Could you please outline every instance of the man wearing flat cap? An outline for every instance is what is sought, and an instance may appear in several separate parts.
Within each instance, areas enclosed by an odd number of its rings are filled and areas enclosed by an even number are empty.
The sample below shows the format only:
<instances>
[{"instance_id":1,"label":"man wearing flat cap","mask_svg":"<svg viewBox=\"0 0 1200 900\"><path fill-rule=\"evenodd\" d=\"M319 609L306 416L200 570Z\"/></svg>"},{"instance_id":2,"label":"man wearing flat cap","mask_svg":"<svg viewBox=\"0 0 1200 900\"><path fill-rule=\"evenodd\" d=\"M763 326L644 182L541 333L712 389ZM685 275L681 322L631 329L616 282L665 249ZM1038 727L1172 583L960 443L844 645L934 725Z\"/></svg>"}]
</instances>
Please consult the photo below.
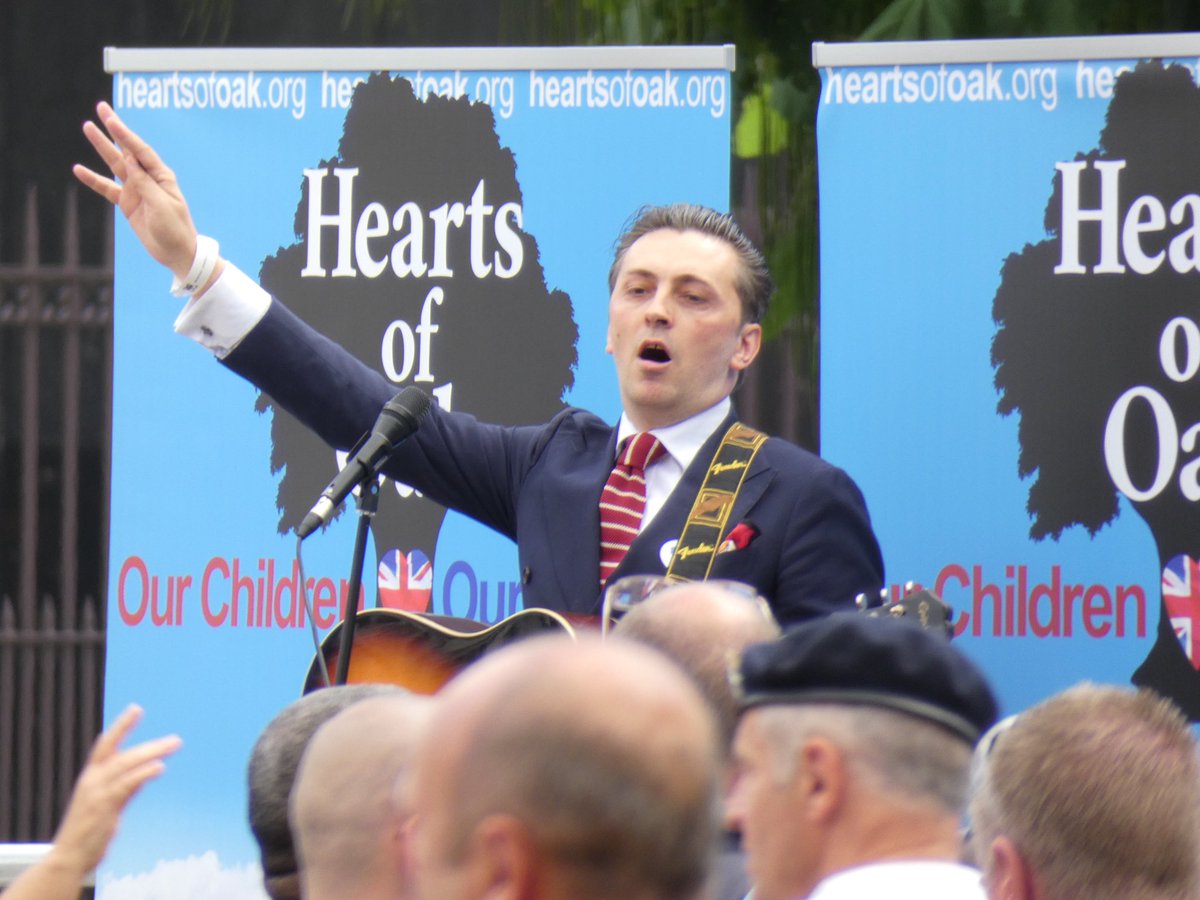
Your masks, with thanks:
<instances>
[{"instance_id":1,"label":"man wearing flat cap","mask_svg":"<svg viewBox=\"0 0 1200 900\"><path fill-rule=\"evenodd\" d=\"M797 628L777 640L748 647L734 676L743 712L735 739L736 780L729 801L729 826L741 830L756 900L834 900L887 897L891 900L983 900L979 871L961 864L960 828L974 743L997 718L996 702L982 673L942 635L902 619L841 613Z\"/></svg>"}]
</instances>

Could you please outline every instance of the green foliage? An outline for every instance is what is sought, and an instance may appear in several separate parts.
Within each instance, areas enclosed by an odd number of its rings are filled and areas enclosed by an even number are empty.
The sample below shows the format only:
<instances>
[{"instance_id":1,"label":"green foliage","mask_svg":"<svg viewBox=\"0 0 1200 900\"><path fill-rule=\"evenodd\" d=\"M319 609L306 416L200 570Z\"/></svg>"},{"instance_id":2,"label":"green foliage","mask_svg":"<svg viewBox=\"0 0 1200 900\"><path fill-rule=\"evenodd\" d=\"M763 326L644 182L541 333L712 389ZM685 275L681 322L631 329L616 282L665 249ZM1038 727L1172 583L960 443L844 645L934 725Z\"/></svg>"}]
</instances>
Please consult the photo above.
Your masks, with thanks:
<instances>
[{"instance_id":1,"label":"green foliage","mask_svg":"<svg viewBox=\"0 0 1200 900\"><path fill-rule=\"evenodd\" d=\"M772 100L776 84L767 84L759 91L743 98L735 126L733 143L734 155L742 159L749 159L778 154L786 149L788 141L788 120L775 106ZM791 86L783 83L781 87L785 89Z\"/></svg>"},{"instance_id":2,"label":"green foliage","mask_svg":"<svg viewBox=\"0 0 1200 900\"><path fill-rule=\"evenodd\" d=\"M227 41L234 18L234 0L199 0L185 8L182 23L182 32L196 34L200 40L207 40L221 45Z\"/></svg>"},{"instance_id":3,"label":"green foliage","mask_svg":"<svg viewBox=\"0 0 1200 900\"><path fill-rule=\"evenodd\" d=\"M959 0L895 0L862 32L861 39L867 41L886 40L951 39L965 33L966 4Z\"/></svg>"}]
</instances>

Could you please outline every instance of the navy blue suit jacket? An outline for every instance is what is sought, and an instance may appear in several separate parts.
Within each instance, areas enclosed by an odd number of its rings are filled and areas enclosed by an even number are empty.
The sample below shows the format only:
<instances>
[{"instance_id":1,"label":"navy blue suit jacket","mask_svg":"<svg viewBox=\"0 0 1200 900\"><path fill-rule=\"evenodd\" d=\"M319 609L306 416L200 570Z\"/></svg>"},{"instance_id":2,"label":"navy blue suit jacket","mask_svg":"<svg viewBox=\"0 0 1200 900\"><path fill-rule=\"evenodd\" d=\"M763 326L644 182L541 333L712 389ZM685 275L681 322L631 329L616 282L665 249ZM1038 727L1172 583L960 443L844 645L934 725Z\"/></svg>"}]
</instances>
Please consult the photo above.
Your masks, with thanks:
<instances>
[{"instance_id":1,"label":"navy blue suit jacket","mask_svg":"<svg viewBox=\"0 0 1200 900\"><path fill-rule=\"evenodd\" d=\"M485 424L466 414L443 412L435 407L414 436L402 444L385 471L435 500L491 527L517 542L524 604L583 614L599 612L599 496L615 459L616 429L587 411L568 407L544 425L511 427ZM783 440L772 438L757 453L728 523L753 522L759 535L744 549L717 554L710 577L746 581L767 598L784 626L850 606L857 592L879 590L883 579L882 560L861 493L844 471ZM371 427L381 407L395 394L396 387L308 325L275 301L264 318L223 362L256 385L336 448L349 448ZM663 544L678 538L725 426L709 438L664 506L637 538L613 576L666 572L660 554Z\"/></svg>"}]
</instances>

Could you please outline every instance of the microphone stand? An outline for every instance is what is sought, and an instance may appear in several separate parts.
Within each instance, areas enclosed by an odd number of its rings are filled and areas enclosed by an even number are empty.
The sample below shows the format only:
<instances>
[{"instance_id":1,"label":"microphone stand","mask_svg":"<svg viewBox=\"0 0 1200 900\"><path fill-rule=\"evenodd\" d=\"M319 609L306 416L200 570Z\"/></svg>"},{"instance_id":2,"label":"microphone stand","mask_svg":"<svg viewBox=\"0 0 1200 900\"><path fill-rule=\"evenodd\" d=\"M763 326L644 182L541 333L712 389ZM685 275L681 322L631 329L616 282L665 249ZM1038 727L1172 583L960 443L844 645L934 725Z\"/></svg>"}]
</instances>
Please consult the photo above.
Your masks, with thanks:
<instances>
[{"instance_id":1,"label":"microphone stand","mask_svg":"<svg viewBox=\"0 0 1200 900\"><path fill-rule=\"evenodd\" d=\"M359 486L360 490L356 505L359 518L353 553L347 600L344 608L339 652L334 684L343 685L347 680L361 587L363 567L370 523L378 508L379 494L379 483L376 475L369 472Z\"/></svg>"}]
</instances>

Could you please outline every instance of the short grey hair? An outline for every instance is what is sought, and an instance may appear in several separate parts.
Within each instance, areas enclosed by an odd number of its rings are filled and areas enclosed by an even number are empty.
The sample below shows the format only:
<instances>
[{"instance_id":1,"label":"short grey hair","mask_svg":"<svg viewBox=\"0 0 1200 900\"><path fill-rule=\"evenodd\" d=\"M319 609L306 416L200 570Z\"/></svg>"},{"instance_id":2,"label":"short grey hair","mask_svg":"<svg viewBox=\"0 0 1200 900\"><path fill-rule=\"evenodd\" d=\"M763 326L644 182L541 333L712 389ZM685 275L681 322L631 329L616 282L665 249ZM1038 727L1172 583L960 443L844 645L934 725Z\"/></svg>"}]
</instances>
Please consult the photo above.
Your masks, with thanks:
<instances>
[{"instance_id":1,"label":"short grey hair","mask_svg":"<svg viewBox=\"0 0 1200 900\"><path fill-rule=\"evenodd\" d=\"M801 745L811 737L823 736L840 747L854 776L884 792L898 795L918 803L934 803L953 815L960 815L966 806L972 751L972 746L959 735L935 723L880 707L825 704L799 704L756 707L760 722L773 750L776 782L783 783L791 779Z\"/></svg>"},{"instance_id":2,"label":"short grey hair","mask_svg":"<svg viewBox=\"0 0 1200 900\"><path fill-rule=\"evenodd\" d=\"M305 695L284 707L264 728L255 741L247 767L249 825L259 847L265 887L269 896L278 898L299 897L295 844L288 818L289 798L304 750L312 736L324 723L357 701L370 697L405 693L395 685L365 684L347 684L322 688Z\"/></svg>"}]
</instances>

